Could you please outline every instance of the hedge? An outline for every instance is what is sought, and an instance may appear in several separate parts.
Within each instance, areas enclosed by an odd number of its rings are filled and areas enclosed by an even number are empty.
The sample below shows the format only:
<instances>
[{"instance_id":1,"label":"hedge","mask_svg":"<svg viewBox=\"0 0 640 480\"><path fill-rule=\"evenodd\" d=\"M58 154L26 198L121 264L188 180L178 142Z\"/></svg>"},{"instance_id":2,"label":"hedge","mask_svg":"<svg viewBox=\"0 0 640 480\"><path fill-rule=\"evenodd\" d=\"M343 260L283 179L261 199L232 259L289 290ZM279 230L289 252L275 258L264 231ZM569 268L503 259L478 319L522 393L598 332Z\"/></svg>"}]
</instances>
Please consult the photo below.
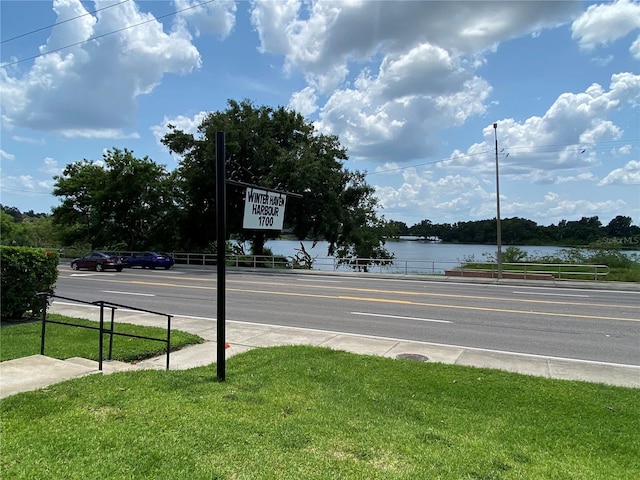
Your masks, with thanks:
<instances>
[{"instance_id":1,"label":"hedge","mask_svg":"<svg viewBox=\"0 0 640 480\"><path fill-rule=\"evenodd\" d=\"M28 311L34 316L42 312L43 300L36 295L40 292L53 293L58 274L59 252L35 248L0 246L1 312L2 320L23 318Z\"/></svg>"}]
</instances>

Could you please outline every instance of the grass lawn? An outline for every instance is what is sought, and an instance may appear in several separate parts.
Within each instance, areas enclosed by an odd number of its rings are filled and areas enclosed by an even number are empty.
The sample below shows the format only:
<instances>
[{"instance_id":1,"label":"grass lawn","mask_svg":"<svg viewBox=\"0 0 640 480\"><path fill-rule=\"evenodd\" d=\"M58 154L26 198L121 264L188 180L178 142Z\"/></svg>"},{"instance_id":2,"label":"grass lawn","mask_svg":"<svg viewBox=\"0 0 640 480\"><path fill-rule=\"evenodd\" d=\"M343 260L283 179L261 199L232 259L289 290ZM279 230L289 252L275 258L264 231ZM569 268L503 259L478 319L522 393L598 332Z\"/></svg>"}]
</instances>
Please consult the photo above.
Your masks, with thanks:
<instances>
[{"instance_id":1,"label":"grass lawn","mask_svg":"<svg viewBox=\"0 0 640 480\"><path fill-rule=\"evenodd\" d=\"M217 382L215 365L182 371L123 372L104 376L90 376L61 383L39 391L19 394L0 400L2 451L0 466L3 478L20 479L48 478L55 479L409 479L632 479L640 473L640 406L638 390L579 382L562 381L467 367L359 355L315 347L291 346L252 350L227 359L227 381Z\"/></svg>"},{"instance_id":2,"label":"grass lawn","mask_svg":"<svg viewBox=\"0 0 640 480\"><path fill-rule=\"evenodd\" d=\"M46 324L45 356L61 359L81 357L98 361L99 354L99 334L97 330L54 324ZM32 321L28 322L2 322L0 326L0 361L4 361L34 355L40 353L40 342L42 325L41 321ZM113 335L113 359L128 362L165 354L166 346L163 342ZM166 340L166 329L153 327L140 326L119 322L115 322L114 332L139 335ZM171 352L188 345L202 343L203 339L190 333L171 330ZM47 314L48 319L57 321L99 327L98 322L52 314ZM109 337L104 335L104 354L106 359Z\"/></svg>"}]
</instances>

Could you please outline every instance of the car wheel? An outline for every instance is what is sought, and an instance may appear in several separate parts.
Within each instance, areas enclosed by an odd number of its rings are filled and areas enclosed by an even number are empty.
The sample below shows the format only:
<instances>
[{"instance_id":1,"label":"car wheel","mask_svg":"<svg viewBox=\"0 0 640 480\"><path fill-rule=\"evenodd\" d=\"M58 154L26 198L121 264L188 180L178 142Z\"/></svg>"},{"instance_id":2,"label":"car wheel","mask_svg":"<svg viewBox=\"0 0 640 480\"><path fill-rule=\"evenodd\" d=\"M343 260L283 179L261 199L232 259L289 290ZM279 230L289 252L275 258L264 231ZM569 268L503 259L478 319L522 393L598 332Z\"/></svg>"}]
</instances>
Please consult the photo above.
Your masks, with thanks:
<instances>
[{"instance_id":1,"label":"car wheel","mask_svg":"<svg viewBox=\"0 0 640 480\"><path fill-rule=\"evenodd\" d=\"M72 270L79 270L79 267L77 263L72 263L71 266Z\"/></svg>"},{"instance_id":2,"label":"car wheel","mask_svg":"<svg viewBox=\"0 0 640 480\"><path fill-rule=\"evenodd\" d=\"M170 270L170 266L165 266L164 268L168 270L169 268Z\"/></svg>"},{"instance_id":3,"label":"car wheel","mask_svg":"<svg viewBox=\"0 0 640 480\"><path fill-rule=\"evenodd\" d=\"M154 269L156 268L154 264L149 264L149 269Z\"/></svg>"},{"instance_id":4,"label":"car wheel","mask_svg":"<svg viewBox=\"0 0 640 480\"><path fill-rule=\"evenodd\" d=\"M123 269L123 267L116 267L116 271L119 272L121 272Z\"/></svg>"},{"instance_id":5,"label":"car wheel","mask_svg":"<svg viewBox=\"0 0 640 480\"><path fill-rule=\"evenodd\" d=\"M97 272L101 272L104 271L104 268L102 264L98 263L97 262L95 269Z\"/></svg>"}]
</instances>

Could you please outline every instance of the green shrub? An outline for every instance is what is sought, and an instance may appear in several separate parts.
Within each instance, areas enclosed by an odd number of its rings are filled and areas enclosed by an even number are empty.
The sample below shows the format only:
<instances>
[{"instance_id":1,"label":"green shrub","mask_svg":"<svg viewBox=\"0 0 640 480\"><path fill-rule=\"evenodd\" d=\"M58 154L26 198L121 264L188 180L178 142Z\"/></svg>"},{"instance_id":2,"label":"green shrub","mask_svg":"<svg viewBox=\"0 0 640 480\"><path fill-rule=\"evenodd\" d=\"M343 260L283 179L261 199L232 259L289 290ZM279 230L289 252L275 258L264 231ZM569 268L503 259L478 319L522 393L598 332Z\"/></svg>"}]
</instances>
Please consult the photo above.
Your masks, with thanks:
<instances>
[{"instance_id":1,"label":"green shrub","mask_svg":"<svg viewBox=\"0 0 640 480\"><path fill-rule=\"evenodd\" d=\"M639 259L638 255L634 254L628 255L619 249L613 248L569 248L560 250L554 258L550 259L555 263L588 264L603 264L613 268L631 268L638 263Z\"/></svg>"},{"instance_id":2,"label":"green shrub","mask_svg":"<svg viewBox=\"0 0 640 480\"><path fill-rule=\"evenodd\" d=\"M520 248L515 246L508 246L504 252L503 251L502 258L503 262L508 263L513 263L526 262L528 258L527 252Z\"/></svg>"},{"instance_id":3,"label":"green shrub","mask_svg":"<svg viewBox=\"0 0 640 480\"><path fill-rule=\"evenodd\" d=\"M1 296L2 309L1 316L2 320L22 318L29 310L34 316L42 312L43 300L36 295L40 292L52 293L58 274L59 254L55 251L25 247L16 247L0 246Z\"/></svg>"}]
</instances>

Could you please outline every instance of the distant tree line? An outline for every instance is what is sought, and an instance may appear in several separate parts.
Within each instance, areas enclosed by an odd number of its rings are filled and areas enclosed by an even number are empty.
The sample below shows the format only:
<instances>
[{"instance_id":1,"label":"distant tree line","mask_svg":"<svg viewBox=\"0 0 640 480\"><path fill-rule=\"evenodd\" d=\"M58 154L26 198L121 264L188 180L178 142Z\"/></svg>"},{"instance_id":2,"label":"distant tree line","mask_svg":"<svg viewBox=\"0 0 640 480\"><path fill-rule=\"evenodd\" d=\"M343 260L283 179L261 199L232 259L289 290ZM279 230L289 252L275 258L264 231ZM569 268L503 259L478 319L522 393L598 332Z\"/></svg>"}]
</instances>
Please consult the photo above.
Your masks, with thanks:
<instances>
[{"instance_id":1,"label":"distant tree line","mask_svg":"<svg viewBox=\"0 0 640 480\"><path fill-rule=\"evenodd\" d=\"M534 221L516 217L501 220L501 233L502 243L509 245L551 245L582 246L603 243L626 245L640 247L640 227L632 225L632 217L618 215L604 226L597 216L582 218L576 221L561 220L559 223L546 226L539 225ZM434 224L428 219L409 227L404 222L392 221L388 222L389 235L393 237L404 235L424 237L436 237L444 242L478 244L495 244L497 240L497 224L495 219L439 224Z\"/></svg>"},{"instance_id":2,"label":"distant tree line","mask_svg":"<svg viewBox=\"0 0 640 480\"><path fill-rule=\"evenodd\" d=\"M544 245L585 246L601 243L640 248L640 227L633 225L631 217L618 215L604 226L597 217L584 217L576 221L563 220L558 223L546 226L540 225L533 221L517 217L504 219L501 226L502 242L506 245ZM0 243L4 245L14 245L40 247L68 246L86 241L87 237L73 235L69 237L65 227L56 224L52 215L43 213L23 212L14 207L0 205L1 232ZM401 236L432 237L449 243L496 244L496 219L475 221L458 222L451 224L434 224L428 220L424 220L410 227L400 221L381 221L381 230L386 238L397 238ZM138 231L132 233L129 238L139 239L139 247L144 248L148 241L154 241L158 244L166 244L171 240L162 238L163 233L170 233L158 227L153 227L153 221L147 222L148 230L144 231L142 221ZM122 243L123 236L118 232L114 232L112 237L104 236L102 247L113 247L115 243ZM171 249L186 250L190 248L174 244ZM128 244L121 247L129 249Z\"/></svg>"}]
</instances>

